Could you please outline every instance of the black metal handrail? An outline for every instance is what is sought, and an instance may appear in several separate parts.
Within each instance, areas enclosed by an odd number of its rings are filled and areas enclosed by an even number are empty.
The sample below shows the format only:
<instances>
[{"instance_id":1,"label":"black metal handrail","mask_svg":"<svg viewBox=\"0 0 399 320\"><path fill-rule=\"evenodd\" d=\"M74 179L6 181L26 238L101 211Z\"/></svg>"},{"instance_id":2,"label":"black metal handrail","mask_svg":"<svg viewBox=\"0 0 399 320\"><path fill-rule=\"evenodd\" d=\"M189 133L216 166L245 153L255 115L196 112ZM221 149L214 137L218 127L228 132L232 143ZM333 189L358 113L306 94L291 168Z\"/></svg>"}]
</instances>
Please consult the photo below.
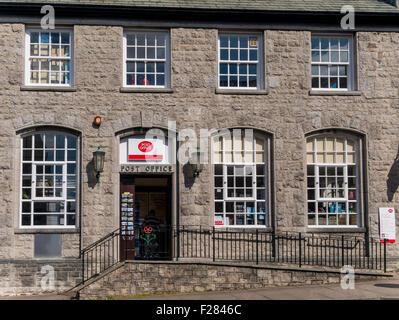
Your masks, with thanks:
<instances>
[{"instance_id":1,"label":"black metal handrail","mask_svg":"<svg viewBox=\"0 0 399 320\"><path fill-rule=\"evenodd\" d=\"M87 251L89 250L101 242L102 242L107 239L111 237L121 230L119 228L115 230L103 237L91 244L87 247L83 249L82 248L82 253Z\"/></svg>"},{"instance_id":2,"label":"black metal handrail","mask_svg":"<svg viewBox=\"0 0 399 320\"><path fill-rule=\"evenodd\" d=\"M119 243L120 229L117 229L93 243L87 247L81 250L82 266L82 283L107 270L119 262L120 262L120 248Z\"/></svg>"},{"instance_id":3,"label":"black metal handrail","mask_svg":"<svg viewBox=\"0 0 399 320\"><path fill-rule=\"evenodd\" d=\"M207 258L213 261L232 261L261 263L259 262L296 264L300 267L304 265L314 266L331 267L335 268L350 265L358 269L382 270L386 273L386 249L387 243L374 238L366 239L352 236L334 235L328 236L290 232L272 232L259 229L241 230L230 228L202 228L200 231L198 227L182 227L176 230L179 239L178 256L184 258Z\"/></svg>"},{"instance_id":4,"label":"black metal handrail","mask_svg":"<svg viewBox=\"0 0 399 320\"><path fill-rule=\"evenodd\" d=\"M289 232L271 232L258 229L246 230L193 227L182 226L182 227L159 226L153 230L137 228L134 235L127 235L119 229L115 230L87 247L81 251L83 282L107 270L119 262L130 259L151 260L174 259L184 258L209 259L213 261L230 261L256 263L275 263L294 264L300 267L304 265L339 268L345 265L350 265L357 269L382 270L386 273L387 265L387 242L372 238L366 239L341 235L327 236Z\"/></svg>"},{"instance_id":5,"label":"black metal handrail","mask_svg":"<svg viewBox=\"0 0 399 320\"><path fill-rule=\"evenodd\" d=\"M148 260L163 260L172 258L173 238L173 229L167 225L159 225L148 228L137 228L133 234L128 230L117 229L81 250L82 264L82 283L106 271L121 261L133 259Z\"/></svg>"}]
</instances>

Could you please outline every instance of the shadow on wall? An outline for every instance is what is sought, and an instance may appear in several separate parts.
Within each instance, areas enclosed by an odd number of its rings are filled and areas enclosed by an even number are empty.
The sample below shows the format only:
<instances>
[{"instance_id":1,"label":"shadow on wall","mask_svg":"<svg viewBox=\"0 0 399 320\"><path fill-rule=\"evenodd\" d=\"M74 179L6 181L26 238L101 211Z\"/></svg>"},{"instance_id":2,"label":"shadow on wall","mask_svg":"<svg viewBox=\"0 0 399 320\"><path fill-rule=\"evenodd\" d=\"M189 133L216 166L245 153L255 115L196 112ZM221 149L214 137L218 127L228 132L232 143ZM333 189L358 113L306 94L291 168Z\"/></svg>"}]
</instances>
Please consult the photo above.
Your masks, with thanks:
<instances>
[{"instance_id":1,"label":"shadow on wall","mask_svg":"<svg viewBox=\"0 0 399 320\"><path fill-rule=\"evenodd\" d=\"M394 161L388 174L387 185L387 193L388 201L392 201L395 193L397 190L399 186L399 150L398 148L398 152Z\"/></svg>"},{"instance_id":2,"label":"shadow on wall","mask_svg":"<svg viewBox=\"0 0 399 320\"><path fill-rule=\"evenodd\" d=\"M193 171L191 166L189 163L185 163L187 164L183 165L183 169L184 183L186 188L191 189L194 183Z\"/></svg>"},{"instance_id":3,"label":"shadow on wall","mask_svg":"<svg viewBox=\"0 0 399 320\"><path fill-rule=\"evenodd\" d=\"M88 180L88 184L89 188L93 188L96 186L97 182L96 173L94 167L94 163L93 159L87 164L86 169L86 171Z\"/></svg>"}]
</instances>

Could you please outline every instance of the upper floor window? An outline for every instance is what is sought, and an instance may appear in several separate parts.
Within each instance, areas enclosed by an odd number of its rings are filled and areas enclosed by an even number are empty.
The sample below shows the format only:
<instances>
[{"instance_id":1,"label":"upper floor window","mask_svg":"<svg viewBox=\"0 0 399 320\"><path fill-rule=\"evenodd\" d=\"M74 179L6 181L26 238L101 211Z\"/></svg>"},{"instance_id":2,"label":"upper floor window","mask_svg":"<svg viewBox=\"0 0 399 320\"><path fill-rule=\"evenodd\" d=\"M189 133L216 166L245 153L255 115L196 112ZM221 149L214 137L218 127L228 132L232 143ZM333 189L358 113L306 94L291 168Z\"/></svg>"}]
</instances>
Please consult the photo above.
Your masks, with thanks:
<instances>
[{"instance_id":1,"label":"upper floor window","mask_svg":"<svg viewBox=\"0 0 399 320\"><path fill-rule=\"evenodd\" d=\"M78 147L78 137L60 132L39 132L26 135L21 138L22 145L21 178L21 227L33 227L37 228L50 227L75 227L76 222L77 202L78 168L77 169Z\"/></svg>"},{"instance_id":2,"label":"upper floor window","mask_svg":"<svg viewBox=\"0 0 399 320\"><path fill-rule=\"evenodd\" d=\"M124 86L141 87L154 87L165 88L169 86L169 34L165 31L127 31L124 35Z\"/></svg>"},{"instance_id":3,"label":"upper floor window","mask_svg":"<svg viewBox=\"0 0 399 320\"><path fill-rule=\"evenodd\" d=\"M262 83L261 78L262 76L262 48L261 37L260 35L230 34L219 34L219 88L248 89L262 89Z\"/></svg>"},{"instance_id":4,"label":"upper floor window","mask_svg":"<svg viewBox=\"0 0 399 320\"><path fill-rule=\"evenodd\" d=\"M312 70L312 89L333 90L354 90L354 69L353 46L353 40L351 36L323 36L313 35L311 42Z\"/></svg>"},{"instance_id":5,"label":"upper floor window","mask_svg":"<svg viewBox=\"0 0 399 320\"><path fill-rule=\"evenodd\" d=\"M357 227L360 223L360 212L361 204L359 200L361 194L359 150L360 140L350 136L330 134L314 136L307 139L307 194L308 216L308 225L311 226L335 227L339 226L343 227L348 226Z\"/></svg>"},{"instance_id":6,"label":"upper floor window","mask_svg":"<svg viewBox=\"0 0 399 320\"><path fill-rule=\"evenodd\" d=\"M221 133L213 138L214 189L215 209L215 226L268 226L269 216L268 194L269 166L268 157L269 139L265 135L255 132L251 129L235 129Z\"/></svg>"},{"instance_id":7,"label":"upper floor window","mask_svg":"<svg viewBox=\"0 0 399 320\"><path fill-rule=\"evenodd\" d=\"M30 85L72 86L73 40L73 35L71 30L57 30L45 31L38 29L28 29L26 33L26 69L25 84Z\"/></svg>"}]
</instances>

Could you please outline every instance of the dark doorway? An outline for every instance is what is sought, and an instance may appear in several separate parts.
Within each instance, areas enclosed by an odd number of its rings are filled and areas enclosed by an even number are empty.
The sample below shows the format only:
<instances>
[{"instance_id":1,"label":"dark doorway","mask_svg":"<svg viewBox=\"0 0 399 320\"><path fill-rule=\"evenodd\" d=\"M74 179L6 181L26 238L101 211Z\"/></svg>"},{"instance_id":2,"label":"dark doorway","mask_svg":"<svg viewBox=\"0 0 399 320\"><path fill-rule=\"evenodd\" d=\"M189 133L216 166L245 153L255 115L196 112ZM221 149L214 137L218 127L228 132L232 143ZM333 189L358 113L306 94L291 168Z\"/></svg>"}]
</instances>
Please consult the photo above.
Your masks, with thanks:
<instances>
[{"instance_id":1,"label":"dark doorway","mask_svg":"<svg viewBox=\"0 0 399 320\"><path fill-rule=\"evenodd\" d=\"M147 260L170 259L171 257L171 186L171 176L145 175L121 175L121 212L120 216L121 222L121 255L125 259L136 259Z\"/></svg>"}]
</instances>

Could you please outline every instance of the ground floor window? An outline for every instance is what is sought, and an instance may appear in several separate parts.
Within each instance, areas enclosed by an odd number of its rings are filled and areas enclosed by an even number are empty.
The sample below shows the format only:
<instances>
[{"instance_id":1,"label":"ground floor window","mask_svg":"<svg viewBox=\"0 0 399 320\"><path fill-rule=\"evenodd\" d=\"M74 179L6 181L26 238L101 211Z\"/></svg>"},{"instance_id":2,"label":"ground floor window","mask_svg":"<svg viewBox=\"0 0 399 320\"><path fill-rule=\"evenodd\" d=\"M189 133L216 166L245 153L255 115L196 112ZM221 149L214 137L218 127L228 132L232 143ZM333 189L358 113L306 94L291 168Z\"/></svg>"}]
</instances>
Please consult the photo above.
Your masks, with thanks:
<instances>
[{"instance_id":1,"label":"ground floor window","mask_svg":"<svg viewBox=\"0 0 399 320\"><path fill-rule=\"evenodd\" d=\"M215 226L266 226L268 222L268 163L267 159L268 153L268 138L262 134L254 132L252 129L236 129L227 131L214 137L213 143L214 186Z\"/></svg>"},{"instance_id":2,"label":"ground floor window","mask_svg":"<svg viewBox=\"0 0 399 320\"><path fill-rule=\"evenodd\" d=\"M68 134L56 132L35 132L35 133L22 136L21 169L21 204L20 208L21 218L20 223L21 227L75 227L76 223L77 201L78 171L78 140L76 136Z\"/></svg>"},{"instance_id":3,"label":"ground floor window","mask_svg":"<svg viewBox=\"0 0 399 320\"><path fill-rule=\"evenodd\" d=\"M308 218L308 226L314 226L327 227L332 226L336 227L355 226L359 225L360 204L359 197L360 184L359 165L360 167L359 139L343 135L325 134L307 138L307 196Z\"/></svg>"}]
</instances>

